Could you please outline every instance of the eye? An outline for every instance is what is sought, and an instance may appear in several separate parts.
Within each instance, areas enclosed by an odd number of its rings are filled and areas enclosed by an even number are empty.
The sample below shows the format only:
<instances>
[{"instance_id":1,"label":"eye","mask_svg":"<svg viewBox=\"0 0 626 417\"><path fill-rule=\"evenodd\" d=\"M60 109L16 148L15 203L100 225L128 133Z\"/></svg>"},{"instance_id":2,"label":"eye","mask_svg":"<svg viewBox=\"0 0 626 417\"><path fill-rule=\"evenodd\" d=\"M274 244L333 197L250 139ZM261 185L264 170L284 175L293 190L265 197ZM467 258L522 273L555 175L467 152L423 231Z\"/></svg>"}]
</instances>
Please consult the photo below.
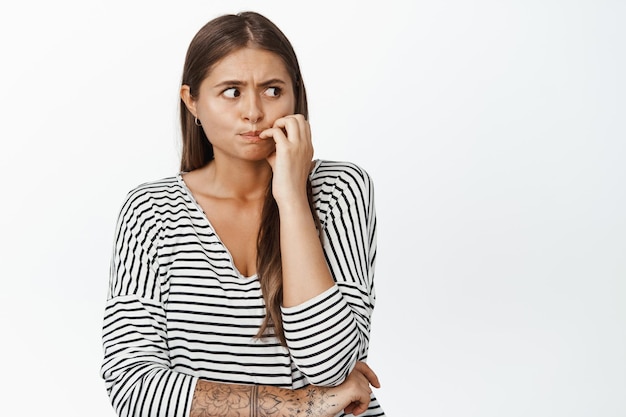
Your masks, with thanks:
<instances>
[{"instance_id":1,"label":"eye","mask_svg":"<svg viewBox=\"0 0 626 417\"><path fill-rule=\"evenodd\" d=\"M265 94L271 97L278 97L280 96L282 91L281 88L277 87L269 87L265 90Z\"/></svg>"},{"instance_id":2,"label":"eye","mask_svg":"<svg viewBox=\"0 0 626 417\"><path fill-rule=\"evenodd\" d=\"M236 98L240 96L241 94L241 92L236 87L232 87L223 91L223 95L228 98Z\"/></svg>"}]
</instances>

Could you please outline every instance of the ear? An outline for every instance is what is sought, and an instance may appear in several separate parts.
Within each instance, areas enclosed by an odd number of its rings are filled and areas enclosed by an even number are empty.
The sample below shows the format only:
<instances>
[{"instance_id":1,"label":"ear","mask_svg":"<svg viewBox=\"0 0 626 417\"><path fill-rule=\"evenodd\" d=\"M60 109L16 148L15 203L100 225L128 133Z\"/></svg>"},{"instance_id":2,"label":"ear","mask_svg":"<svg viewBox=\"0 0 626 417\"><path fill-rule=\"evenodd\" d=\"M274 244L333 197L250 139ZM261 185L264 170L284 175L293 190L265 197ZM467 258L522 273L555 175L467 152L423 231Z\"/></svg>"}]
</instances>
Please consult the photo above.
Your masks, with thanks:
<instances>
[{"instance_id":1,"label":"ear","mask_svg":"<svg viewBox=\"0 0 626 417\"><path fill-rule=\"evenodd\" d=\"M196 102L192 97L190 93L190 87L187 85L182 85L180 92L180 95L182 100L185 104L187 108L192 114L195 117L197 117L196 106Z\"/></svg>"}]
</instances>

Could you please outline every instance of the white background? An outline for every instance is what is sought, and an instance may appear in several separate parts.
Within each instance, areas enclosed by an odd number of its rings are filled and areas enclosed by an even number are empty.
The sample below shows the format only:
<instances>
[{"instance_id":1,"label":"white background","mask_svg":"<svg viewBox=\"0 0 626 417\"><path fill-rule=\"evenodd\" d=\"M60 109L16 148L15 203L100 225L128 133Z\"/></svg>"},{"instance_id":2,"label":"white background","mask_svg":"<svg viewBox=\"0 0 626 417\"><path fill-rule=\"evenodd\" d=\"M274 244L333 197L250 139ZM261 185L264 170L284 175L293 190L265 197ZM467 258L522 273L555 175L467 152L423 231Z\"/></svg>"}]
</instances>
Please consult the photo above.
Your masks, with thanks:
<instances>
[{"instance_id":1,"label":"white background","mask_svg":"<svg viewBox=\"0 0 626 417\"><path fill-rule=\"evenodd\" d=\"M187 45L198 28L218 14L252 9L264 13L284 30L298 53L308 91L317 157L353 161L367 169L375 180L379 227L379 253L376 282L378 299L369 360L384 385L376 392L389 416L467 417L562 416L622 417L626 415L626 29L626 2L590 0L315 2L265 1L36 1L0 5L0 166L2 178L0 240L1 415L113 416L99 373L101 355L100 336L115 218L126 192L139 183L174 174L178 166L179 139L177 115L179 81Z\"/></svg>"}]
</instances>

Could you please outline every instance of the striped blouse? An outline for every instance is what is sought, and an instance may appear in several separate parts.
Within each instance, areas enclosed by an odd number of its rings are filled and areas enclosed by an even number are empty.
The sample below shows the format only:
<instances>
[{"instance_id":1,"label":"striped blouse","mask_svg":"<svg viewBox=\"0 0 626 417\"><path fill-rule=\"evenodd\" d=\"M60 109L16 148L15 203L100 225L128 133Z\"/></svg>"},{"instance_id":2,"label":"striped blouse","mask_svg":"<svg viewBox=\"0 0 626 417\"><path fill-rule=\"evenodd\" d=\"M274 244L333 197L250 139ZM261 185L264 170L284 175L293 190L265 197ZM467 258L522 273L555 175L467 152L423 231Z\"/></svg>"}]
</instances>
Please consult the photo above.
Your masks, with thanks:
<instances>
[{"instance_id":1,"label":"striped blouse","mask_svg":"<svg viewBox=\"0 0 626 417\"><path fill-rule=\"evenodd\" d=\"M357 360L367 359L371 316L375 301L373 281L376 255L376 221L371 178L363 169L351 163L317 160L311 176L315 206L321 222L324 253L336 285L301 305L282 309L287 350L273 337L259 339L255 337L266 312L257 276L243 277L235 267L233 259L179 175L140 185L128 194L120 212L116 229L103 327L104 356L101 373L112 404L119 416L188 416L196 383L199 378L224 383L269 385L292 389L300 388L309 384L332 386L343 382ZM383 411L373 396L366 416L384 416Z\"/></svg>"}]
</instances>

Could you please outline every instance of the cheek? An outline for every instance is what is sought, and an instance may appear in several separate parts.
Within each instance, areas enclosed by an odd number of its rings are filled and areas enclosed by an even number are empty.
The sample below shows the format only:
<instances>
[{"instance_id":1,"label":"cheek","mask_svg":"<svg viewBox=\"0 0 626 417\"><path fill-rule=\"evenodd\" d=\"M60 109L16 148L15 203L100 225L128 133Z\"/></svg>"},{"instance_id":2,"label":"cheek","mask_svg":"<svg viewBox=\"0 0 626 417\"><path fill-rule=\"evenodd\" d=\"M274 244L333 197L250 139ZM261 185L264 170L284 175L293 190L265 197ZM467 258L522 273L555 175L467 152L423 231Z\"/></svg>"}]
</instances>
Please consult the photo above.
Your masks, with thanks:
<instances>
[{"instance_id":1,"label":"cheek","mask_svg":"<svg viewBox=\"0 0 626 417\"><path fill-rule=\"evenodd\" d=\"M205 117L210 118L215 118L219 114L224 112L224 109L220 105L218 101L212 100L206 100L199 105L199 114L201 114Z\"/></svg>"},{"instance_id":2,"label":"cheek","mask_svg":"<svg viewBox=\"0 0 626 417\"><path fill-rule=\"evenodd\" d=\"M228 115L232 115L232 110L218 102L205 102L199 110L198 113L202 118L203 124L214 129L218 129L222 128L232 122Z\"/></svg>"},{"instance_id":3,"label":"cheek","mask_svg":"<svg viewBox=\"0 0 626 417\"><path fill-rule=\"evenodd\" d=\"M279 115L275 118L285 117L283 116L291 115L295 113L295 100L291 99L292 100L285 101L280 107Z\"/></svg>"},{"instance_id":4,"label":"cheek","mask_svg":"<svg viewBox=\"0 0 626 417\"><path fill-rule=\"evenodd\" d=\"M198 115L201 120L203 129L207 137L212 142L220 138L229 131L233 124L231 119L228 116L228 112L226 109L222 108L214 103L205 103L198 108Z\"/></svg>"}]
</instances>

